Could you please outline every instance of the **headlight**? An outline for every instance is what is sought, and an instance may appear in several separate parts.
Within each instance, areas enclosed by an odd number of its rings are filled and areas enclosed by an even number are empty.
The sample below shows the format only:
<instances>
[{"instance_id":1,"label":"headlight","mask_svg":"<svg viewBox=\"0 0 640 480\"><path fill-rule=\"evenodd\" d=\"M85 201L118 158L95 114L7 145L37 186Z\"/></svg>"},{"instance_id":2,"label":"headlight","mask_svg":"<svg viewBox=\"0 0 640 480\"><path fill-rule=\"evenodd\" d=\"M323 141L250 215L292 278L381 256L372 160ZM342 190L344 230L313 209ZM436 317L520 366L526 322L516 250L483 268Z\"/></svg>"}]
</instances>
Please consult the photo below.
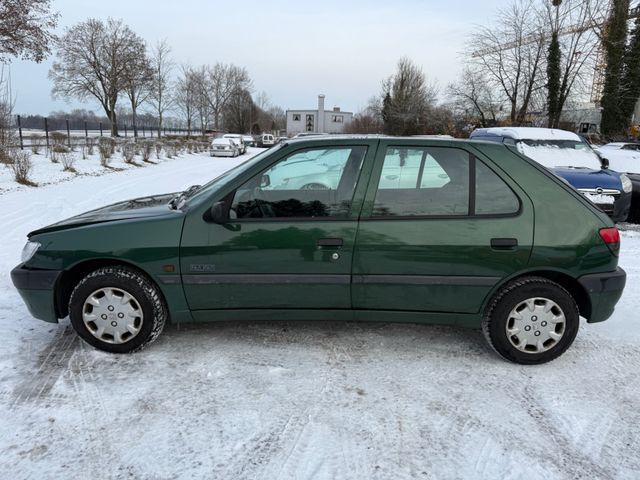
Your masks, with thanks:
<instances>
[{"instance_id":1,"label":"headlight","mask_svg":"<svg viewBox=\"0 0 640 480\"><path fill-rule=\"evenodd\" d=\"M41 243L35 242L27 241L22 251L21 258L22 263L26 263L33 257L37 250L41 247Z\"/></svg>"},{"instance_id":2,"label":"headlight","mask_svg":"<svg viewBox=\"0 0 640 480\"><path fill-rule=\"evenodd\" d=\"M631 181L627 175L621 173L620 178L621 182L623 191L626 193L630 193L632 190L633 186Z\"/></svg>"}]
</instances>

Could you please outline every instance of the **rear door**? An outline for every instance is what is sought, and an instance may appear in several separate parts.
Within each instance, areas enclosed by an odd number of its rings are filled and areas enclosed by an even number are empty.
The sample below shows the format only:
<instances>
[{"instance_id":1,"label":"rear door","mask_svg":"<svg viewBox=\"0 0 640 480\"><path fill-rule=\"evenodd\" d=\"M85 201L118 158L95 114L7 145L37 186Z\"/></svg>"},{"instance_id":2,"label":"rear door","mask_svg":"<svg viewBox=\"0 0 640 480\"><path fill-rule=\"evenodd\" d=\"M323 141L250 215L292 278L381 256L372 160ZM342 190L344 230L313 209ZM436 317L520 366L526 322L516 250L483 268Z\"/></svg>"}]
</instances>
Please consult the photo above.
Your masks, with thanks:
<instances>
[{"instance_id":1,"label":"rear door","mask_svg":"<svg viewBox=\"0 0 640 480\"><path fill-rule=\"evenodd\" d=\"M354 257L353 278L353 306L357 309L475 313L492 287L503 278L526 267L533 243L533 207L525 193L488 158L479 158L458 143L414 144L399 140L383 140L379 147L361 218Z\"/></svg>"}]
</instances>

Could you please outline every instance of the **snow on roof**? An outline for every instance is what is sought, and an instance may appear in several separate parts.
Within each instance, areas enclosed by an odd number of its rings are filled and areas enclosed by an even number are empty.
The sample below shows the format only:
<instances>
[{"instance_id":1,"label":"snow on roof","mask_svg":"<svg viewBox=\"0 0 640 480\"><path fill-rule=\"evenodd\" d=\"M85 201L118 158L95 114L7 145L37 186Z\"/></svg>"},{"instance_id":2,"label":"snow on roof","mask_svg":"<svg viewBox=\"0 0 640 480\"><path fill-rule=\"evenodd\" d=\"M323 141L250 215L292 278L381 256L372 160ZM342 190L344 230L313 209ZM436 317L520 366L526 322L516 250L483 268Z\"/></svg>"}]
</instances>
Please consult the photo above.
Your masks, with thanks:
<instances>
[{"instance_id":1,"label":"snow on roof","mask_svg":"<svg viewBox=\"0 0 640 480\"><path fill-rule=\"evenodd\" d=\"M493 127L485 129L485 132L494 135L500 135L519 140L519 139L534 140L558 140L581 141L581 138L575 133L563 130L532 127Z\"/></svg>"}]
</instances>

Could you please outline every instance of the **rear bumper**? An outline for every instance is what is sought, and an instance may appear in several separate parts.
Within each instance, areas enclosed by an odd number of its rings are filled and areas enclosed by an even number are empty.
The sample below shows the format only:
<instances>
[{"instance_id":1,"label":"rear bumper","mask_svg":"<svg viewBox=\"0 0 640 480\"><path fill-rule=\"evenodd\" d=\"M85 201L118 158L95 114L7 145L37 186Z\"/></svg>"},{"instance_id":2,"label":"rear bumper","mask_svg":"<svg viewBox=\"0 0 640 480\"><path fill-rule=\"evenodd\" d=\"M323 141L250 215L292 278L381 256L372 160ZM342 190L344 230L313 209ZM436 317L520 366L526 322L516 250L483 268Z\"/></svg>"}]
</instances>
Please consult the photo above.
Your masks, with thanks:
<instances>
[{"instance_id":1,"label":"rear bumper","mask_svg":"<svg viewBox=\"0 0 640 480\"><path fill-rule=\"evenodd\" d=\"M54 292L56 283L61 272L54 270L39 270L27 269L22 264L11 270L11 277L12 281L33 317L49 322L57 323L58 319L55 310Z\"/></svg>"},{"instance_id":2,"label":"rear bumper","mask_svg":"<svg viewBox=\"0 0 640 480\"><path fill-rule=\"evenodd\" d=\"M623 292L626 282L626 273L622 268L618 267L614 272L610 272L586 275L578 278L578 281L586 291L590 297L592 309L588 322L593 323L604 321L612 315L615 307Z\"/></svg>"}]
</instances>

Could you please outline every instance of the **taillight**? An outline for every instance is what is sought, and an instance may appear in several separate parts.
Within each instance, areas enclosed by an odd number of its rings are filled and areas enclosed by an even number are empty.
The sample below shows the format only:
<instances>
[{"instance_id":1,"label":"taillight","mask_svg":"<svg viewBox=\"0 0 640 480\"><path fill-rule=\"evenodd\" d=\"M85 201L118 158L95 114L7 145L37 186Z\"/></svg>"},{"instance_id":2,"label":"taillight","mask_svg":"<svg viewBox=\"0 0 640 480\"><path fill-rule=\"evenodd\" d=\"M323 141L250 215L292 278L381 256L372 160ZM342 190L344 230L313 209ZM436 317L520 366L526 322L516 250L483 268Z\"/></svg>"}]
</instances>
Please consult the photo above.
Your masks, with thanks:
<instances>
[{"instance_id":1,"label":"taillight","mask_svg":"<svg viewBox=\"0 0 640 480\"><path fill-rule=\"evenodd\" d=\"M620 235L618 230L615 226L610 228L604 228L599 230L599 234L602 239L614 256L618 256L620 248Z\"/></svg>"}]
</instances>

